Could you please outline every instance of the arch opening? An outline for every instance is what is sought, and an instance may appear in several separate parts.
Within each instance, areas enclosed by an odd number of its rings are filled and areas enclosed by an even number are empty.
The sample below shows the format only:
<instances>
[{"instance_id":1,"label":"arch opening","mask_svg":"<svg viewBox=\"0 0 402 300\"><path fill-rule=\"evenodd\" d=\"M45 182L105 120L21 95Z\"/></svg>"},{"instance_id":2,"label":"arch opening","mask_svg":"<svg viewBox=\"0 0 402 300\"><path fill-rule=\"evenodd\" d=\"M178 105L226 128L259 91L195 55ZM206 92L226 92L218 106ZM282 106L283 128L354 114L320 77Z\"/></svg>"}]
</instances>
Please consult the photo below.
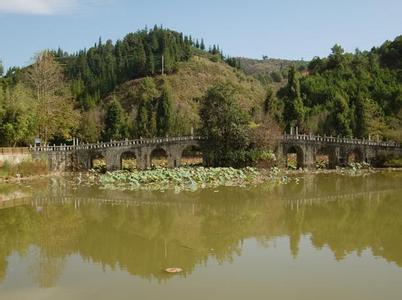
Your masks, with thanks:
<instances>
[{"instance_id":1,"label":"arch opening","mask_svg":"<svg viewBox=\"0 0 402 300\"><path fill-rule=\"evenodd\" d=\"M287 150L286 157L286 167L289 169L296 169L303 168L303 151L300 147L296 146L292 146Z\"/></svg>"},{"instance_id":2,"label":"arch opening","mask_svg":"<svg viewBox=\"0 0 402 300\"><path fill-rule=\"evenodd\" d=\"M130 151L126 151L128 152L123 152L120 157L121 167L122 170L133 171L137 169L137 158L135 153Z\"/></svg>"},{"instance_id":3,"label":"arch opening","mask_svg":"<svg viewBox=\"0 0 402 300\"><path fill-rule=\"evenodd\" d=\"M181 157L181 165L184 166L202 166L203 164L203 154L201 148L198 146L192 145L194 146L189 146L184 149L183 149Z\"/></svg>"},{"instance_id":4,"label":"arch opening","mask_svg":"<svg viewBox=\"0 0 402 300\"><path fill-rule=\"evenodd\" d=\"M160 148L156 148L151 152L150 156L151 168L167 168L168 166L168 157L167 153L164 149Z\"/></svg>"},{"instance_id":5,"label":"arch opening","mask_svg":"<svg viewBox=\"0 0 402 300\"><path fill-rule=\"evenodd\" d=\"M97 154L93 154L90 158L90 163L89 161L90 168L100 172L106 172L106 160L104 156L100 153L95 153Z\"/></svg>"},{"instance_id":6,"label":"arch opening","mask_svg":"<svg viewBox=\"0 0 402 300\"><path fill-rule=\"evenodd\" d=\"M357 148L354 149L348 153L347 158L347 163L349 164L358 163L362 163L363 161L363 156L361 150Z\"/></svg>"},{"instance_id":7,"label":"arch opening","mask_svg":"<svg viewBox=\"0 0 402 300\"><path fill-rule=\"evenodd\" d=\"M315 159L315 165L316 169L328 169L331 167L330 158L330 150L327 148L321 148L316 152Z\"/></svg>"}]
</instances>

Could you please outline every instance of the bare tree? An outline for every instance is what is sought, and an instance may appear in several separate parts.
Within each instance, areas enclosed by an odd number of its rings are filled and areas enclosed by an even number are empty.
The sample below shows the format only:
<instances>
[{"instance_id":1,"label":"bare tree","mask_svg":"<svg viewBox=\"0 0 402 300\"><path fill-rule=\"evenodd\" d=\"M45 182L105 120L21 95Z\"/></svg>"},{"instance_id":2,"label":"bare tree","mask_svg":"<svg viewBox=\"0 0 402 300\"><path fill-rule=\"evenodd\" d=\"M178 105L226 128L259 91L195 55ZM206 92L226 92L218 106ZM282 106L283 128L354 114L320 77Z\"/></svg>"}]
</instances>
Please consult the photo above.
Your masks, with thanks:
<instances>
[{"instance_id":1,"label":"bare tree","mask_svg":"<svg viewBox=\"0 0 402 300\"><path fill-rule=\"evenodd\" d=\"M78 113L74 111L73 100L69 90L64 81L61 65L55 59L53 55L46 50L38 55L34 64L30 66L26 74L28 83L33 90L37 106L37 114L38 136L46 143L52 138L56 136L65 138L69 138L71 134L71 130L77 126L78 122Z\"/></svg>"}]
</instances>

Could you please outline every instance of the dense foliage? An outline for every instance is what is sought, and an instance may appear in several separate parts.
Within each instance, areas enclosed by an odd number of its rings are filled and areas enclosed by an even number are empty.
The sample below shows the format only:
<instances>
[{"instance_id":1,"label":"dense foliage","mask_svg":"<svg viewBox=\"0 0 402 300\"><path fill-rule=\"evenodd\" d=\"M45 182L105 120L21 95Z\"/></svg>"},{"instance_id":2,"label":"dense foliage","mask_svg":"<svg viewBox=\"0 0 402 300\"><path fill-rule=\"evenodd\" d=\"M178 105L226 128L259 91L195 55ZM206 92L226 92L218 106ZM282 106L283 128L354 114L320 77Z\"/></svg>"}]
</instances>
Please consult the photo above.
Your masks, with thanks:
<instances>
[{"instance_id":1,"label":"dense foliage","mask_svg":"<svg viewBox=\"0 0 402 300\"><path fill-rule=\"evenodd\" d=\"M68 86L64 80L62 70L60 66L51 54L45 52L38 56L35 63L24 71L23 78L15 84L9 84L6 77L1 83L0 94L0 144L4 146L11 146L32 144L35 137L40 137L43 142L62 140L61 141L71 138L71 134L77 126L79 117L78 113L74 109L74 103Z\"/></svg>"},{"instance_id":2,"label":"dense foliage","mask_svg":"<svg viewBox=\"0 0 402 300\"><path fill-rule=\"evenodd\" d=\"M307 75L302 76L293 69L289 71L288 84L278 92L278 98L284 103L283 122L286 127L297 125L306 132L313 132L321 134L351 136L366 138L375 136L402 141L402 36L398 36L393 42L386 42L380 47L364 52L358 50L353 54L347 53L337 44L332 49L332 53L326 58L315 58L309 63Z\"/></svg>"},{"instance_id":3,"label":"dense foliage","mask_svg":"<svg viewBox=\"0 0 402 300\"><path fill-rule=\"evenodd\" d=\"M200 116L202 121L201 132L206 139L204 147L204 154L208 165L215 166L237 166L246 163L246 153L249 143L249 134L248 130L249 116L239 106L235 99L234 95L236 92L233 87L227 84L218 84L208 90L202 102L200 110Z\"/></svg>"},{"instance_id":4,"label":"dense foliage","mask_svg":"<svg viewBox=\"0 0 402 300\"><path fill-rule=\"evenodd\" d=\"M87 50L83 50L74 55L69 55L60 50L55 53L61 62L66 65L65 71L67 76L72 82L74 96L78 99L83 108L89 108L94 106L108 93L112 91L117 85L129 80L161 73L170 73L174 71L178 62L188 60L191 56L193 45L194 44L191 38L177 32L160 28L156 26L151 30L146 29L126 35L123 40L119 40L114 44L110 39L104 43L100 40L95 46Z\"/></svg>"},{"instance_id":5,"label":"dense foliage","mask_svg":"<svg viewBox=\"0 0 402 300\"><path fill-rule=\"evenodd\" d=\"M243 73L245 59L225 57L218 46L206 47L204 40L195 40L180 33L155 26L152 30L146 29L129 34L117 42L99 40L94 46L74 54L68 54L61 50L41 53L30 67L22 68L10 68L3 77L3 68L0 61L0 146L25 146L31 144L36 136L44 142L55 143L71 143L73 136L84 142L93 142L104 140L188 134L192 127L213 141L208 146L209 164L224 166L245 164L251 161L250 148L263 148L270 143L265 137L271 138L294 126L299 126L299 132L349 136L364 138L377 136L402 142L402 36L366 52L345 53L339 45L334 46L330 55L325 58L314 58L305 70L305 62L300 62L286 71L283 61L264 58L264 68L260 70L257 63L248 63L249 67L260 75L267 73L273 80L257 80ZM230 82L223 85L217 82ZM273 66L279 66L276 72ZM269 66L270 73L265 72Z\"/></svg>"},{"instance_id":6,"label":"dense foliage","mask_svg":"<svg viewBox=\"0 0 402 300\"><path fill-rule=\"evenodd\" d=\"M191 38L180 33L155 26L152 30L145 29L128 35L114 44L109 39L105 44L100 40L94 47L71 54L66 53L60 49L56 51L46 51L40 54L32 65L24 69L11 68L4 77L0 79L0 142L2 146L31 145L35 137L40 137L43 142L68 142L74 135L86 142L95 142L101 139L105 140L166 135L178 129L172 124L178 121L172 118L172 97L169 84L162 82L158 87L152 75L167 74L175 71L179 62L187 61L194 50L205 51L204 40L194 42ZM124 100L109 96L117 86L127 81L146 77L140 84L139 92L129 100L133 103L128 107L121 107ZM0 77L4 71L0 61Z\"/></svg>"}]
</instances>

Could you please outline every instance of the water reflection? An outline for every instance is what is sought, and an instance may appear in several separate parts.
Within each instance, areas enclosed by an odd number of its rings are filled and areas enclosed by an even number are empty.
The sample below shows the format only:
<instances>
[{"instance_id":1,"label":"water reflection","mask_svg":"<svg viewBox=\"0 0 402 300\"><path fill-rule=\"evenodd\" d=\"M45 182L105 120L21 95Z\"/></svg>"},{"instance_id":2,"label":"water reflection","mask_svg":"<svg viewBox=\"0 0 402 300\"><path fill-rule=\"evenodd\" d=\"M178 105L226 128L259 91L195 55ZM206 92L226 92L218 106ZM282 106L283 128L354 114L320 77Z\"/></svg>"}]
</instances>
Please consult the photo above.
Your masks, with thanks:
<instances>
[{"instance_id":1,"label":"water reflection","mask_svg":"<svg viewBox=\"0 0 402 300\"><path fill-rule=\"evenodd\" d=\"M330 248L336 260L341 260L351 253L359 254L368 249L374 254L402 267L402 202L400 198L402 173L382 173L363 177L354 177L334 175L306 176L300 182L277 187L223 188L176 194L172 192L120 192L99 190L95 188L75 188L66 181L52 181L43 185L30 187L29 197L14 203L14 207L0 209L0 283L7 275L9 257L14 253L29 259L29 275L38 287L53 287L64 272L68 258L77 253L86 262L99 264L106 268L126 270L130 274L151 280L164 281L171 278L161 270L169 266L181 266L185 271L182 276L190 276L195 268L205 265L210 258L220 263L230 262L242 254L242 244L245 239L254 238L264 247L269 247L271 241L278 237L287 237L292 256L297 258L301 237L309 235L314 249Z\"/></svg>"}]
</instances>

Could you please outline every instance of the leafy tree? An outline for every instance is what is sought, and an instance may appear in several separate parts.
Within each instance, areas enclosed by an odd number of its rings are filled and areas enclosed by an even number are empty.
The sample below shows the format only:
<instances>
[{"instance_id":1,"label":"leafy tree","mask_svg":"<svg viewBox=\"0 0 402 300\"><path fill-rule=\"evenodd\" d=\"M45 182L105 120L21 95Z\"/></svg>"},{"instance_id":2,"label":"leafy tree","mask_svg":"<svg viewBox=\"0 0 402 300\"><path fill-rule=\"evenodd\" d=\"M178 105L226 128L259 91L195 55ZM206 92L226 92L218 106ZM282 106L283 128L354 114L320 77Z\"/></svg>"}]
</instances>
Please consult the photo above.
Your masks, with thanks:
<instances>
[{"instance_id":1,"label":"leafy tree","mask_svg":"<svg viewBox=\"0 0 402 300\"><path fill-rule=\"evenodd\" d=\"M336 68L342 66L342 64L344 60L344 55L343 57L344 51L344 50L340 45L336 44L331 48L332 52L328 59L327 67L330 68Z\"/></svg>"},{"instance_id":2,"label":"leafy tree","mask_svg":"<svg viewBox=\"0 0 402 300\"><path fill-rule=\"evenodd\" d=\"M0 77L3 76L4 70L4 69L1 59L0 61Z\"/></svg>"},{"instance_id":3,"label":"leafy tree","mask_svg":"<svg viewBox=\"0 0 402 300\"><path fill-rule=\"evenodd\" d=\"M46 144L49 140L56 139L67 139L71 138L73 132L78 124L78 113L74 110L73 101L69 90L64 81L62 70L60 65L55 59L53 54L46 51L38 55L36 62L26 71L26 79L28 84L32 89L37 108L36 115L37 128L38 128L37 134Z\"/></svg>"},{"instance_id":4,"label":"leafy tree","mask_svg":"<svg viewBox=\"0 0 402 300\"><path fill-rule=\"evenodd\" d=\"M37 111L35 105L32 100L32 96L29 90L21 84L17 84L14 88L8 88L4 96L2 108L0 111L0 138L2 146L12 146L32 144L34 138L36 123L35 112Z\"/></svg>"},{"instance_id":5,"label":"leafy tree","mask_svg":"<svg viewBox=\"0 0 402 300\"><path fill-rule=\"evenodd\" d=\"M214 166L240 166L246 164L247 158L247 150L249 143L249 129L248 131L249 116L239 106L236 100L236 91L233 86L226 84L219 84L210 88L207 92L201 103L200 113L201 121L201 134L207 138L204 144L204 150L207 160L207 164Z\"/></svg>"}]
</instances>

